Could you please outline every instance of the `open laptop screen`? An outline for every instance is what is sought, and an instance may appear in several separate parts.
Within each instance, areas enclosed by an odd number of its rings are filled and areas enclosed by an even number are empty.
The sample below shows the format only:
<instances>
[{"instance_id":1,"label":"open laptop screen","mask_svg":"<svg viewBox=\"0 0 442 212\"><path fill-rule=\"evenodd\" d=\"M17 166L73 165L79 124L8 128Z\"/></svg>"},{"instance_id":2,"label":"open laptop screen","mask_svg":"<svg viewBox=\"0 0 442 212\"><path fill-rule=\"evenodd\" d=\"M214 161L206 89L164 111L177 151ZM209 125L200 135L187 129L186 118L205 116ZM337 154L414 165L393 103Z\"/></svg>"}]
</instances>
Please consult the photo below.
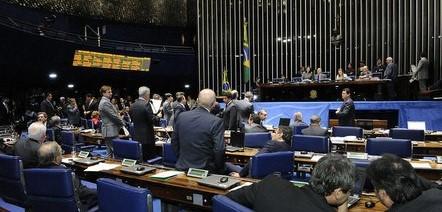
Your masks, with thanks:
<instances>
[{"instance_id":1,"label":"open laptop screen","mask_svg":"<svg viewBox=\"0 0 442 212\"><path fill-rule=\"evenodd\" d=\"M426 130L426 125L425 121L408 121L407 123L408 129L422 130Z\"/></svg>"},{"instance_id":2,"label":"open laptop screen","mask_svg":"<svg viewBox=\"0 0 442 212\"><path fill-rule=\"evenodd\" d=\"M230 141L230 146L238 147L243 148L244 146L244 139L245 135L244 132L238 132L232 131L230 135L231 136Z\"/></svg>"},{"instance_id":3,"label":"open laptop screen","mask_svg":"<svg viewBox=\"0 0 442 212\"><path fill-rule=\"evenodd\" d=\"M289 126L290 122L290 118L280 118L279 122L279 126Z\"/></svg>"}]
</instances>

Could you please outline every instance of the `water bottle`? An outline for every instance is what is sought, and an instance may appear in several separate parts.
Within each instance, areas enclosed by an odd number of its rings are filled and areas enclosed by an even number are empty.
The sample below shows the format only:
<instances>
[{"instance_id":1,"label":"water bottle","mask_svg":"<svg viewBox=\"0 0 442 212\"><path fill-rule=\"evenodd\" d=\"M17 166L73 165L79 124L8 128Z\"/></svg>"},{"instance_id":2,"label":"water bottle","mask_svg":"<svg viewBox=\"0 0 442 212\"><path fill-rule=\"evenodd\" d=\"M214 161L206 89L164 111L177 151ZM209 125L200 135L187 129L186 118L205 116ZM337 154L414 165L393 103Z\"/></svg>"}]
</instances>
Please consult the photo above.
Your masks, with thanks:
<instances>
[{"instance_id":1,"label":"water bottle","mask_svg":"<svg viewBox=\"0 0 442 212\"><path fill-rule=\"evenodd\" d=\"M72 156L72 158L76 158L76 149L74 145L72 148L71 154Z\"/></svg>"}]
</instances>

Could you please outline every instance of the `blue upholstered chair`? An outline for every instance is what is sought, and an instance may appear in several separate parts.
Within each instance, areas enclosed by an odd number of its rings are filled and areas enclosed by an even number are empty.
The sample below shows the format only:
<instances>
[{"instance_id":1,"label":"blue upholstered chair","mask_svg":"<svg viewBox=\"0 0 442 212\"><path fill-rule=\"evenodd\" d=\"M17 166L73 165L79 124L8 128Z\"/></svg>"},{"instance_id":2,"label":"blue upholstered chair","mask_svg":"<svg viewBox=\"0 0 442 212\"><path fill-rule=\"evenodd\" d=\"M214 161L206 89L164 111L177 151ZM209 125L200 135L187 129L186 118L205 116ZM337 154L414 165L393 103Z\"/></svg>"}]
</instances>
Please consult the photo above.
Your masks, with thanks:
<instances>
[{"instance_id":1,"label":"blue upholstered chair","mask_svg":"<svg viewBox=\"0 0 442 212\"><path fill-rule=\"evenodd\" d=\"M24 169L25 188L28 198L27 202L33 212L62 211L79 211L81 208L81 203L77 194L74 189L74 175L71 170L65 169L45 169L38 168L34 169Z\"/></svg>"},{"instance_id":2,"label":"blue upholstered chair","mask_svg":"<svg viewBox=\"0 0 442 212\"><path fill-rule=\"evenodd\" d=\"M84 144L76 141L75 139L75 135L73 132L69 131L63 131L65 130L61 131L61 146L65 153L70 153L75 145L75 151L79 151Z\"/></svg>"},{"instance_id":3,"label":"blue upholstered chair","mask_svg":"<svg viewBox=\"0 0 442 212\"><path fill-rule=\"evenodd\" d=\"M86 122L87 129L94 129L93 123L92 119L87 119Z\"/></svg>"},{"instance_id":4,"label":"blue upholstered chair","mask_svg":"<svg viewBox=\"0 0 442 212\"><path fill-rule=\"evenodd\" d=\"M332 129L332 136L335 137L355 136L358 138L362 138L363 136L363 129L359 127L354 127L338 126L334 126Z\"/></svg>"},{"instance_id":5,"label":"blue upholstered chair","mask_svg":"<svg viewBox=\"0 0 442 212\"><path fill-rule=\"evenodd\" d=\"M391 128L389 132L389 136L396 139L409 139L413 141L424 141L425 139L425 134L424 130L405 129L403 128Z\"/></svg>"},{"instance_id":6,"label":"blue upholstered chair","mask_svg":"<svg viewBox=\"0 0 442 212\"><path fill-rule=\"evenodd\" d=\"M296 135L302 135L302 130L309 127L308 125L300 125L298 126L294 126L293 130L293 134Z\"/></svg>"},{"instance_id":7,"label":"blue upholstered chair","mask_svg":"<svg viewBox=\"0 0 442 212\"><path fill-rule=\"evenodd\" d=\"M111 179L104 178L100 178L97 180L98 202L100 212L118 212L123 211L138 212L142 212L161 211L161 201L158 199L153 199L149 190L145 188L139 188L128 185Z\"/></svg>"},{"instance_id":8,"label":"blue upholstered chair","mask_svg":"<svg viewBox=\"0 0 442 212\"><path fill-rule=\"evenodd\" d=\"M163 165L166 166L171 167L175 167L175 165L177 161L177 157L175 151L174 151L171 143L164 143L163 146Z\"/></svg>"},{"instance_id":9,"label":"blue upholstered chair","mask_svg":"<svg viewBox=\"0 0 442 212\"><path fill-rule=\"evenodd\" d=\"M129 159L137 160L141 162L143 160L142 153L142 147L140 143L136 141L130 140L117 139L113 139L112 142L113 147L114 151L114 157L120 159L128 158Z\"/></svg>"},{"instance_id":10,"label":"blue upholstered chair","mask_svg":"<svg viewBox=\"0 0 442 212\"><path fill-rule=\"evenodd\" d=\"M267 141L271 140L271 134L267 132L263 133L262 132L258 133L245 133L244 144L246 147L250 147L261 148L265 145Z\"/></svg>"},{"instance_id":11,"label":"blue upholstered chair","mask_svg":"<svg viewBox=\"0 0 442 212\"><path fill-rule=\"evenodd\" d=\"M87 119L83 118L80 118L80 123L82 128L83 127L85 129L89 129L88 124L88 123Z\"/></svg>"},{"instance_id":12,"label":"blue upholstered chair","mask_svg":"<svg viewBox=\"0 0 442 212\"><path fill-rule=\"evenodd\" d=\"M389 153L397 155L401 157L410 157L412 153L412 145L410 140L408 139L401 139L381 138L369 138L367 141L366 148L366 152L370 155L381 155L385 153Z\"/></svg>"},{"instance_id":13,"label":"blue upholstered chair","mask_svg":"<svg viewBox=\"0 0 442 212\"><path fill-rule=\"evenodd\" d=\"M134 138L135 133L134 130L134 124L132 123L130 123L128 127L128 130L130 135L133 140Z\"/></svg>"},{"instance_id":14,"label":"blue upholstered chair","mask_svg":"<svg viewBox=\"0 0 442 212\"><path fill-rule=\"evenodd\" d=\"M52 128L48 128L46 131L46 140L49 141L55 141L55 134L53 129Z\"/></svg>"},{"instance_id":15,"label":"blue upholstered chair","mask_svg":"<svg viewBox=\"0 0 442 212\"><path fill-rule=\"evenodd\" d=\"M12 156L0 154L0 197L4 199L6 202L23 207L25 206L26 194L25 196L23 185L23 176L22 172L23 168L22 162L18 156Z\"/></svg>"},{"instance_id":16,"label":"blue upholstered chair","mask_svg":"<svg viewBox=\"0 0 442 212\"><path fill-rule=\"evenodd\" d=\"M292 138L292 149L295 151L306 151L320 153L328 153L329 151L329 141L328 137L320 136L300 135L294 135Z\"/></svg>"},{"instance_id":17,"label":"blue upholstered chair","mask_svg":"<svg viewBox=\"0 0 442 212\"><path fill-rule=\"evenodd\" d=\"M22 133L21 131L20 138L21 139L27 139L28 137L28 132L23 131Z\"/></svg>"},{"instance_id":18,"label":"blue upholstered chair","mask_svg":"<svg viewBox=\"0 0 442 212\"><path fill-rule=\"evenodd\" d=\"M285 151L283 152L264 153L262 154L256 155L251 159L250 174L252 178L262 179L263 178L270 174L277 172L283 177L290 180L293 175L294 159L294 153L290 151Z\"/></svg>"},{"instance_id":19,"label":"blue upholstered chair","mask_svg":"<svg viewBox=\"0 0 442 212\"><path fill-rule=\"evenodd\" d=\"M254 211L232 200L225 196L221 195L217 195L212 198L212 208L213 212L252 212Z\"/></svg>"}]
</instances>

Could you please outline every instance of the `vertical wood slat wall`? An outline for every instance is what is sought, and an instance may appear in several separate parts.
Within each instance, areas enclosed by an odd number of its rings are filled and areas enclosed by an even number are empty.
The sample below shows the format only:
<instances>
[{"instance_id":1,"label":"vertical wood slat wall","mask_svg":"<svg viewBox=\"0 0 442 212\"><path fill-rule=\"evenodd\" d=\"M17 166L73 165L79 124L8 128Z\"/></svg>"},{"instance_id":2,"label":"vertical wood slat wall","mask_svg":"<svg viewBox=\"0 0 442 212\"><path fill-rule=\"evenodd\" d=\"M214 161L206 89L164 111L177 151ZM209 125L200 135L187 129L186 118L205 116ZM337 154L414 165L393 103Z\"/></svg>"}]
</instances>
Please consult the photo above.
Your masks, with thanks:
<instances>
[{"instance_id":1,"label":"vertical wood slat wall","mask_svg":"<svg viewBox=\"0 0 442 212\"><path fill-rule=\"evenodd\" d=\"M289 79L299 72L299 66L320 67L334 77L338 68L351 63L355 66L361 61L365 61L369 68L373 67L378 58L393 57L399 68L399 74L409 74L410 64L417 64L420 52L426 52L432 64L434 80L440 79L442 72L442 0L197 0L198 22L198 63L199 89L211 88L221 95L223 70L227 68L229 81L233 89L243 92L250 89L254 81L258 78L267 83L275 78L285 77ZM243 22L245 18L248 23L248 32L251 66L251 81L244 85L242 74L242 60ZM339 30L343 38L342 44L337 46L330 44L332 31L336 26L337 18L339 23Z\"/></svg>"}]
</instances>

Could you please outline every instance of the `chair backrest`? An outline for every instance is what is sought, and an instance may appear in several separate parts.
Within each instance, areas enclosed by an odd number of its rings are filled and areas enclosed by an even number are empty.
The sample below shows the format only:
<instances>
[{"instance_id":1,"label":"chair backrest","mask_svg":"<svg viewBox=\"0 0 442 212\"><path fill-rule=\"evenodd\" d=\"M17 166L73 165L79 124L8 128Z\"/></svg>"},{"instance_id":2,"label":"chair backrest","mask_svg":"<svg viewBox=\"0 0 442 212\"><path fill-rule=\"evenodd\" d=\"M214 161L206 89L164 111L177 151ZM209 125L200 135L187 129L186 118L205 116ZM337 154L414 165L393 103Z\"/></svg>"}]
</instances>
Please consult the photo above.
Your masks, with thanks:
<instances>
[{"instance_id":1,"label":"chair backrest","mask_svg":"<svg viewBox=\"0 0 442 212\"><path fill-rule=\"evenodd\" d=\"M92 119L87 119L86 122L86 128L89 129L94 129L93 123Z\"/></svg>"},{"instance_id":2,"label":"chair backrest","mask_svg":"<svg viewBox=\"0 0 442 212\"><path fill-rule=\"evenodd\" d=\"M112 143L114 151L114 157L117 158L121 159L126 158L140 161L141 162L143 157L142 156L142 150L141 143L132 140L114 139L113 138Z\"/></svg>"},{"instance_id":3,"label":"chair backrest","mask_svg":"<svg viewBox=\"0 0 442 212\"><path fill-rule=\"evenodd\" d=\"M363 129L359 127L354 127L338 126L334 126L332 129L332 136L337 137L354 136L355 136L358 138L362 138L363 136Z\"/></svg>"},{"instance_id":4,"label":"chair backrest","mask_svg":"<svg viewBox=\"0 0 442 212\"><path fill-rule=\"evenodd\" d=\"M223 195L217 195L212 198L212 208L213 212L251 212L254 211L238 203Z\"/></svg>"},{"instance_id":5,"label":"chair backrest","mask_svg":"<svg viewBox=\"0 0 442 212\"><path fill-rule=\"evenodd\" d=\"M381 155L385 153L389 153L397 155L401 157L410 157L412 153L412 145L410 140L408 139L401 139L381 138L370 138L367 140L366 151L369 155Z\"/></svg>"},{"instance_id":6,"label":"chair backrest","mask_svg":"<svg viewBox=\"0 0 442 212\"><path fill-rule=\"evenodd\" d=\"M46 131L46 140L51 141L55 141L55 134L53 129L52 128L48 128Z\"/></svg>"},{"instance_id":7,"label":"chair backrest","mask_svg":"<svg viewBox=\"0 0 442 212\"><path fill-rule=\"evenodd\" d=\"M271 134L268 132L261 132L257 133L245 133L244 144L245 147L256 147L260 148L264 146L265 145L267 141L271 140Z\"/></svg>"},{"instance_id":8,"label":"chair backrest","mask_svg":"<svg viewBox=\"0 0 442 212\"><path fill-rule=\"evenodd\" d=\"M23 207L25 204L26 196L24 192L23 183L23 176L22 172L23 168L22 162L18 156L12 156L0 154L0 195L5 201L13 204L18 205Z\"/></svg>"},{"instance_id":9,"label":"chair backrest","mask_svg":"<svg viewBox=\"0 0 442 212\"><path fill-rule=\"evenodd\" d=\"M24 170L25 187L28 198L27 202L33 212L46 211L78 211L81 207L81 203L77 194L74 189L74 175L71 170L61 168L57 169L53 168L35 168Z\"/></svg>"},{"instance_id":10,"label":"chair backrest","mask_svg":"<svg viewBox=\"0 0 442 212\"><path fill-rule=\"evenodd\" d=\"M100 178L97 180L97 184L98 200L99 210L103 212L117 212L124 211L139 212L143 212L152 211L152 198L150 192L145 188L139 188L128 185L111 179L104 178Z\"/></svg>"},{"instance_id":11,"label":"chair backrest","mask_svg":"<svg viewBox=\"0 0 442 212\"><path fill-rule=\"evenodd\" d=\"M293 174L294 157L294 153L290 151L283 151L285 152L280 152L266 153L255 155L251 160L250 173L252 178L260 179L265 177L270 174L277 172L283 177L287 179L291 178Z\"/></svg>"},{"instance_id":12,"label":"chair backrest","mask_svg":"<svg viewBox=\"0 0 442 212\"><path fill-rule=\"evenodd\" d=\"M309 127L309 125L297 125L299 126L294 126L293 131L294 133L292 134L296 135L300 135L302 134L302 130Z\"/></svg>"},{"instance_id":13,"label":"chair backrest","mask_svg":"<svg viewBox=\"0 0 442 212\"><path fill-rule=\"evenodd\" d=\"M65 130L61 131L61 138L62 144L70 146L73 146L75 141L75 136L73 132L69 131L63 131Z\"/></svg>"},{"instance_id":14,"label":"chair backrest","mask_svg":"<svg viewBox=\"0 0 442 212\"><path fill-rule=\"evenodd\" d=\"M174 151L171 143L164 143L163 146L163 165L170 167L175 167L175 165L177 161L177 157L175 151Z\"/></svg>"},{"instance_id":15,"label":"chair backrest","mask_svg":"<svg viewBox=\"0 0 442 212\"><path fill-rule=\"evenodd\" d=\"M405 129L403 128L391 128L389 132L389 136L395 139L409 139L413 141L424 141L425 139L425 134L424 130Z\"/></svg>"},{"instance_id":16,"label":"chair backrest","mask_svg":"<svg viewBox=\"0 0 442 212\"><path fill-rule=\"evenodd\" d=\"M329 141L328 137L322 136L299 135L294 135L292 138L292 150L297 151L306 151L320 153L328 153L329 151Z\"/></svg>"},{"instance_id":17,"label":"chair backrest","mask_svg":"<svg viewBox=\"0 0 442 212\"><path fill-rule=\"evenodd\" d=\"M80 120L81 126L85 129L89 129L88 124L88 123L87 119L83 118L80 118Z\"/></svg>"}]
</instances>

